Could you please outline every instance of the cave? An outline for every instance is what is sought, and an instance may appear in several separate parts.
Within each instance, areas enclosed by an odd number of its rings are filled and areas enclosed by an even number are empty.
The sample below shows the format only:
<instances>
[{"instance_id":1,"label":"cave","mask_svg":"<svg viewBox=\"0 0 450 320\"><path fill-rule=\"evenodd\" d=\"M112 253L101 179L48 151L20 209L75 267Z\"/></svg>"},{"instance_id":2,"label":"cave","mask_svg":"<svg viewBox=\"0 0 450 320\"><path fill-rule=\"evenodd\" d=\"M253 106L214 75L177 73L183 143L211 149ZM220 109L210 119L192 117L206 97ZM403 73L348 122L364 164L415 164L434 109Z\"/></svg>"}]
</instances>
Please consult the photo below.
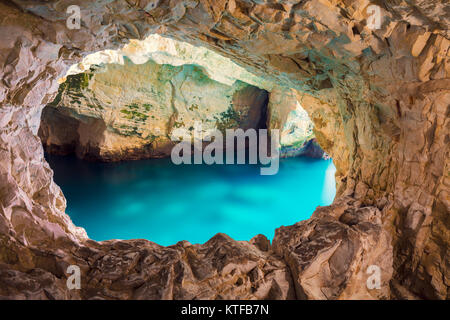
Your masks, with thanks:
<instances>
[{"instance_id":1,"label":"cave","mask_svg":"<svg viewBox=\"0 0 450 320\"><path fill-rule=\"evenodd\" d=\"M67 201L66 212L76 225L85 229L89 238L98 241L143 238L168 247L183 239L193 244L205 243L217 233L225 233L237 241L249 240L258 233L271 241L277 227L308 219L316 207L331 204L335 196L334 165L316 141L313 123L296 98L286 88L282 96L277 95L275 84L250 73L225 57L203 47L198 47L158 35L152 35L142 41L136 40L118 50L101 51L87 56L79 63L72 66L60 82L56 98L43 109L38 134L43 144L47 161L54 172L54 181L60 186ZM276 130L278 155L282 160L260 162L257 155L267 156L259 145L264 130ZM245 141L242 150L237 150L236 130L242 130ZM186 138L186 150L178 144L177 130ZM193 149L194 140L202 143L199 158ZM214 142L205 140L210 131L216 132ZM271 134L269 144L276 138ZM225 165L244 167L221 167ZM275 177L266 177L265 172Z\"/></svg>"},{"instance_id":2,"label":"cave","mask_svg":"<svg viewBox=\"0 0 450 320\"><path fill-rule=\"evenodd\" d=\"M151 1L73 1L76 11L69 10L65 1L0 1L0 53L2 81L0 87L0 299L240 299L449 299L449 117L450 111L449 4L442 1L248 1L171 0ZM335 166L336 196L330 205L320 206L295 223L275 228L272 241L262 234L238 241L223 232L197 244L182 240L167 247L145 239L95 241L88 237L84 229L73 223L66 211L66 200L43 153L74 154L83 161L116 161L166 157L172 145L149 130L127 124L154 121L145 111L156 106L128 103L113 116L98 118L102 104L117 104L127 93L148 94L136 87L110 94L118 100L100 102L102 96L79 97L73 88L92 89L92 80L114 91L116 83L129 79L122 76L122 67L135 68L138 82L140 70L147 68L165 69L155 79L165 84L166 77L191 75L205 86L212 80L223 84L223 90L232 93L227 99L259 101L266 109L249 108L246 119L239 118L243 125L284 129L295 136L287 116L300 104L313 124L314 140L308 140L309 155L330 156ZM198 60L167 65L166 55L153 55L157 65L136 53L148 37L162 37L214 52L236 65L225 78L221 72L211 72L214 62L199 67ZM67 286L67 270L76 265L82 272L80 287L75 290ZM303 150L288 142L283 151L287 161ZM182 112L172 115L166 124L191 128L192 124L181 123ZM117 61L112 51L129 49L129 60ZM377 286L368 286L368 278L375 267L380 274ZM237 117L225 112L219 123L226 128ZM115 66L88 62L93 53ZM78 110L59 108L68 98ZM189 103L187 112L197 112L196 103ZM109 71L116 72L116 77L102 78ZM65 126L48 125L52 121ZM282 103L287 98L296 103Z\"/></svg>"}]
</instances>

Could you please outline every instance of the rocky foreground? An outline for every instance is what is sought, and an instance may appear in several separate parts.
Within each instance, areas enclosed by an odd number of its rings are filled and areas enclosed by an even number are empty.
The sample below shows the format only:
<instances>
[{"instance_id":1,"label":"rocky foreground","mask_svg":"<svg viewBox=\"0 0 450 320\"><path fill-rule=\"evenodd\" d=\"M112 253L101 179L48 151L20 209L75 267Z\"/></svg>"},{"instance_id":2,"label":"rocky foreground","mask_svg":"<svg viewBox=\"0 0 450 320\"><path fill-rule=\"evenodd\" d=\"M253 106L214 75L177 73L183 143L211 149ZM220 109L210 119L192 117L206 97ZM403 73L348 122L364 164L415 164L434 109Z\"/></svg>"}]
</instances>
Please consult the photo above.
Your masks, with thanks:
<instances>
[{"instance_id":1,"label":"rocky foreground","mask_svg":"<svg viewBox=\"0 0 450 320\"><path fill-rule=\"evenodd\" d=\"M68 29L66 1L15 1L0 2L0 75L0 294L2 298L78 299L169 298L376 299L449 299L450 274L449 129L450 82L449 53L449 3L435 0L391 1L307 1L283 0L269 2L240 0L220 1L197 0L125 1L71 1L80 6L82 22L79 29ZM81 62L86 54L107 49L118 49L130 39L143 39L154 32L209 48L224 55L256 75L290 88L314 123L317 142L332 157L337 168L338 195L333 205L317 209L310 219L278 230L271 246L263 237L257 237L248 242L238 242L219 234L203 245L193 245L183 242L165 248L144 240L95 242L88 239L83 229L74 226L65 212L65 197L53 181L53 174L43 156L43 147L37 135L43 108L57 97L59 82L71 65ZM69 290L66 285L66 267L73 263L82 268L81 290ZM369 289L367 270L373 264L382 270L380 288ZM374 27L369 5L379 6L380 26Z\"/></svg>"}]
</instances>

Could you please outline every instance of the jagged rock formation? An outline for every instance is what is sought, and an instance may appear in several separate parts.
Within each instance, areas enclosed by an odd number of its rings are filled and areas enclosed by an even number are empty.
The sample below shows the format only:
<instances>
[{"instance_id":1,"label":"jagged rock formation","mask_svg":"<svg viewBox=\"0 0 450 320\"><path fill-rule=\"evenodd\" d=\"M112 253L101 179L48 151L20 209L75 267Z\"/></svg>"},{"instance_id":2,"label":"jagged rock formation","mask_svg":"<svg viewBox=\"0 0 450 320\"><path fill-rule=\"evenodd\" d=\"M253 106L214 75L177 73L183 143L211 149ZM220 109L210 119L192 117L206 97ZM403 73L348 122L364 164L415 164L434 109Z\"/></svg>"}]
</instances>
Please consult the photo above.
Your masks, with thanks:
<instances>
[{"instance_id":1,"label":"jagged rock formation","mask_svg":"<svg viewBox=\"0 0 450 320\"><path fill-rule=\"evenodd\" d=\"M375 207L366 207L360 208L354 199L343 197L328 207L317 208L311 219L300 222L294 225L277 229L273 243L274 251L284 258L292 273L294 281L297 297L301 299L386 299L390 298L389 283L393 273L392 258L392 238L388 231L382 228L381 212ZM376 289L367 288L367 269L373 265L379 267L381 271L380 286Z\"/></svg>"},{"instance_id":2,"label":"jagged rock formation","mask_svg":"<svg viewBox=\"0 0 450 320\"><path fill-rule=\"evenodd\" d=\"M276 127L281 127L280 140L281 151L280 154L281 157L293 157L301 155L316 158L328 158L328 155L324 152L315 139L314 126L306 111L301 106L297 100L295 93L291 91L284 91L279 105L271 104L269 110L269 120L276 119L280 112L282 112L289 107L289 114L286 111L281 126L273 125Z\"/></svg>"},{"instance_id":3,"label":"jagged rock formation","mask_svg":"<svg viewBox=\"0 0 450 320\"><path fill-rule=\"evenodd\" d=\"M65 1L14 1L0 3L0 31L2 35L0 54L2 81L0 85L0 230L1 296L13 298L92 298L97 297L114 298L138 296L144 298L161 297L176 298L184 264L190 256L173 256L173 265L166 258L174 249L165 247L145 264L131 251L157 246L146 241L102 243L91 242L64 214L65 200L58 187L53 183L51 171L45 161L37 133L41 109L56 97L59 78L86 53L117 47L131 38L145 38L148 34L157 32L196 44L201 44L225 55L251 72L296 90L299 101L314 122L317 141L334 160L337 170L338 194L333 206L316 211L311 219L291 227L278 229L273 248L264 253L265 241L240 244L225 237L216 237L216 247L225 251L219 255L198 253L209 248L209 244L199 245L188 266L213 265L211 269L199 274L214 275L208 285L214 293L206 296L249 297L257 281L247 267L250 261L263 265L272 259L273 272L279 276L269 280L263 266L254 272L277 288L257 297L290 298L288 277L292 277L296 298L408 298L449 299L449 167L449 14L449 4L441 1L315 1L210 1L206 0L116 1L72 1L81 7L82 24L79 30L67 29ZM96 290L84 287L79 291L70 291L64 285L64 266L78 262ZM373 262L382 269L382 287L375 292L364 286L364 268ZM232 291L231 282L226 282L229 268L236 268L240 283L252 283L240 291ZM380 9L380 28L369 27L373 17L367 10L368 5L378 5ZM185 297L202 296L195 285ZM154 271L159 277L138 277L144 273ZM285 265L289 266L289 276L284 277ZM239 259L229 260L237 251ZM125 283L116 273L131 281ZM133 283L132 278L145 279Z\"/></svg>"},{"instance_id":4,"label":"jagged rock formation","mask_svg":"<svg viewBox=\"0 0 450 320\"><path fill-rule=\"evenodd\" d=\"M255 243L263 236L257 236L249 242L238 242L223 234L218 234L203 245L192 245L184 240L170 247L163 247L145 240L134 240L122 241L112 240L99 243L89 240L85 246L73 246L64 248L71 251L71 258L55 254L49 254L40 258L40 267L34 267L32 272L25 272L21 270L11 270L0 264L0 298L38 299L294 299L295 295L289 270L285 263L272 255L267 250L260 250ZM65 269L72 264L79 266L83 273L81 285L82 290L67 291L64 276ZM34 259L33 252L25 257ZM46 272L51 264L52 270Z\"/></svg>"},{"instance_id":5,"label":"jagged rock formation","mask_svg":"<svg viewBox=\"0 0 450 320\"><path fill-rule=\"evenodd\" d=\"M204 47L195 46L183 41L179 41L171 38L161 36L157 34L151 34L143 40L130 40L130 42L121 48L116 50L103 50L88 55L80 62L71 66L67 72L65 77L59 80L60 83L64 82L67 76L87 72L92 66L104 64L125 64L126 59L137 65L144 64L150 60L161 65L170 65L175 67L179 67L185 65L194 65L200 67L207 77L219 83L231 86L238 80L269 91L278 86L269 79L256 76L226 57Z\"/></svg>"}]
</instances>

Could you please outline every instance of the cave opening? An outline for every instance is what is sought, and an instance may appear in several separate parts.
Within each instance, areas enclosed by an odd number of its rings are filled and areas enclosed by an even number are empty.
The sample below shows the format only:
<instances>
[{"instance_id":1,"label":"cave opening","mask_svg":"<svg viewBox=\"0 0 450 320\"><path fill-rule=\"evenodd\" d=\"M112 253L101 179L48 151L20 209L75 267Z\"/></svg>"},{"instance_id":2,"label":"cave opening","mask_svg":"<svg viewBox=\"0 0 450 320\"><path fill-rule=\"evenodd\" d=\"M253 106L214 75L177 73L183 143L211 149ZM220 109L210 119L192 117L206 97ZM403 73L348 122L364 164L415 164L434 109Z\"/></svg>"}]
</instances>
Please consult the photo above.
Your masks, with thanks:
<instances>
[{"instance_id":1,"label":"cave opening","mask_svg":"<svg viewBox=\"0 0 450 320\"><path fill-rule=\"evenodd\" d=\"M409 1L387 5L379 1L312 1L269 1L170 1L80 1L70 5L64 1L3 1L0 26L2 33L0 107L0 297L8 299L418 299L448 299L449 190L449 60L448 5L438 1ZM58 78L64 75L69 65L80 61L85 54L105 49L117 49L130 39L143 39L152 33L161 33L218 51L264 78L253 78L234 68L214 72L214 67L222 66L219 60L197 63L194 58L176 62L170 54L151 54L162 71L153 73L162 86L153 92L154 96L194 98L180 94L167 78L185 79L181 70L195 70L210 100L225 101L206 88L213 80L238 91L248 84L267 92L267 128L281 127L288 112L282 107L295 105L282 102L288 89L272 85L265 76L298 92L299 101L315 124L315 138L332 157L336 168L337 195L332 205L317 208L310 219L277 230L271 246L262 236L239 242L221 233L200 246L183 243L167 248L142 240L96 242L89 239L83 229L75 226L66 213L66 198L54 181L53 172L44 158L43 145L37 134L42 110L56 95ZM130 52L127 60L120 55L115 67L84 61L68 74L54 104L58 111L64 110L57 101L73 101L77 107L67 109L77 133L64 135L64 130L49 131L43 122L40 136L48 153L68 153L97 164L111 165L113 161L165 155L165 141L157 131L159 118L146 115L146 109L156 106L123 101L122 97L139 100L152 86L134 88L132 83L142 83L143 66L136 67L133 76L125 77L119 66L139 58ZM68 264L78 264L83 272L81 291L67 288L65 273ZM380 267L379 290L367 285L373 265ZM183 126L182 113L169 109L169 126ZM86 96L90 89L110 88L107 95ZM115 68L116 77L100 77ZM68 10L78 8L78 20ZM279 114L272 113L271 105L278 105ZM106 61L115 56L101 52ZM199 103L188 104L194 113ZM83 90L72 94L72 85ZM229 121L235 113L227 112ZM216 115L229 109L218 109Z\"/></svg>"},{"instance_id":2,"label":"cave opening","mask_svg":"<svg viewBox=\"0 0 450 320\"><path fill-rule=\"evenodd\" d=\"M61 79L57 97L43 109L39 134L44 147L46 159L54 172L54 179L61 188L67 200L66 211L76 225L85 228L90 238L98 241L114 239L146 239L162 245L171 245L181 240L186 240L192 243L203 243L218 233L225 233L237 240L248 240L261 233L271 240L277 227L308 219L317 206L331 205L336 194L335 169L332 159L320 148L315 136L313 123L292 91L251 73L224 57L207 49L153 34L144 41L132 41L121 50L107 50L89 55L80 63L71 67L65 78ZM170 155L174 147L173 132L183 129L189 134L195 132L195 125L200 122L204 130L217 130L224 133L228 130L279 130L278 154L280 158L276 174L265 176L260 174L262 166L261 162L230 165L223 164L175 165Z\"/></svg>"}]
</instances>

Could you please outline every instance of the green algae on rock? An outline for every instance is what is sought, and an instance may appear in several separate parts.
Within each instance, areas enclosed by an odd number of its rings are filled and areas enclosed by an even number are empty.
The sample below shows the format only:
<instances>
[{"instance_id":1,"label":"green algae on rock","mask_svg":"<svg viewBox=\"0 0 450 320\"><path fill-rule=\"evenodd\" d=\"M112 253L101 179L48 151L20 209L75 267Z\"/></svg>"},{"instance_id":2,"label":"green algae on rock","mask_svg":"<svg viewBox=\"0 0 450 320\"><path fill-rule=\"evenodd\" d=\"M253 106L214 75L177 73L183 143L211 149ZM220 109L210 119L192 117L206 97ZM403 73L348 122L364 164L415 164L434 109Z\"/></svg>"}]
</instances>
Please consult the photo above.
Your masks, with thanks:
<instances>
[{"instance_id":1,"label":"green algae on rock","mask_svg":"<svg viewBox=\"0 0 450 320\"><path fill-rule=\"evenodd\" d=\"M314 138L312 130L303 130L312 127L312 122L298 103L294 94L288 89L283 89L264 79L256 76L224 57L207 49L153 34L144 41L133 41L122 49L117 51L109 50L89 55L78 64L72 66L60 85L56 99L46 107L55 109L43 112L40 136L48 152L59 153L75 152L79 157L109 161L146 158L169 157L172 146L171 135L175 128L193 130L195 122L200 121L204 132L216 128L224 133L226 129L255 129L267 127L281 130L281 145L290 148L290 152L282 152L282 156L295 156L307 153L310 148L308 142ZM79 122L78 126L69 125L75 133L63 135L69 140L54 137L54 133L62 131L57 128L65 125L64 120L70 117ZM285 126L291 126L294 121L297 127L294 135ZM267 92L264 88L272 90Z\"/></svg>"},{"instance_id":2,"label":"green algae on rock","mask_svg":"<svg viewBox=\"0 0 450 320\"><path fill-rule=\"evenodd\" d=\"M172 131L176 128L193 129L195 121L201 121L204 129L209 130L217 127L221 130L237 128L259 128L264 117L268 96L266 91L237 80L231 86L210 79L205 73L202 67L191 65L174 66L165 64L161 65L151 60L139 65L126 58L124 64L105 64L98 67L91 67L89 71L67 76L66 81L62 83L57 97L47 108L54 108L52 112L44 112L40 133L43 142L49 152L74 151L81 157L99 159L108 161L169 156L173 143L171 139ZM70 139L66 141L54 138L52 133L58 131L57 127L66 125L61 119L71 117L79 123ZM55 113L59 113L66 117L55 117Z\"/></svg>"}]
</instances>

